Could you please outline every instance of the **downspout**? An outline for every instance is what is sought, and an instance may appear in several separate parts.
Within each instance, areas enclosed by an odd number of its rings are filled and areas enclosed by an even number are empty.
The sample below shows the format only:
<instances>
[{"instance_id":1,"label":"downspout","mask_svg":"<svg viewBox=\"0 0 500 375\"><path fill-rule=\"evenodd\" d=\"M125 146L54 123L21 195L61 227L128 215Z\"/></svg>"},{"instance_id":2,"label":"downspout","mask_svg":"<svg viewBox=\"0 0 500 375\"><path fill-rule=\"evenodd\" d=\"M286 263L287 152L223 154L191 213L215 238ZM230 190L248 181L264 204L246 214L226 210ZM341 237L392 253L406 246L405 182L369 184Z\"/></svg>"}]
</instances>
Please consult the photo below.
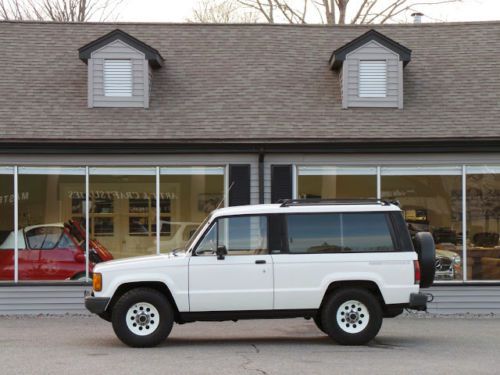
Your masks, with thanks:
<instances>
[{"instance_id":1,"label":"downspout","mask_svg":"<svg viewBox=\"0 0 500 375\"><path fill-rule=\"evenodd\" d=\"M263 151L263 148L259 153L259 162L258 166L259 182L259 203L262 204L264 203L264 161L265 155Z\"/></svg>"}]
</instances>

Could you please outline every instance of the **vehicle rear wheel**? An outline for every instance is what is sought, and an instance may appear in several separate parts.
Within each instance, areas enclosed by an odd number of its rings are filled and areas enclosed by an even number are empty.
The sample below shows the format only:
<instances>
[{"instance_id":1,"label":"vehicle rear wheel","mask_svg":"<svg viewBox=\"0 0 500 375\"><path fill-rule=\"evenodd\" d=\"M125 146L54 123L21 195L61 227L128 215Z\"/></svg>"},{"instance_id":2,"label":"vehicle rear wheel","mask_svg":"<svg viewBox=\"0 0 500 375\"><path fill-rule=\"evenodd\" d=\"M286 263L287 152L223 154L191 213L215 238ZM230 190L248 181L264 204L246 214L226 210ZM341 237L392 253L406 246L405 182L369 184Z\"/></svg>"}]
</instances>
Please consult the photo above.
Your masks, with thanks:
<instances>
[{"instance_id":1,"label":"vehicle rear wheel","mask_svg":"<svg viewBox=\"0 0 500 375\"><path fill-rule=\"evenodd\" d=\"M376 297L370 292L364 289L350 288L348 289L342 289L334 293L329 297L324 306L321 313L321 321L325 331L333 340L342 345L362 345L367 343L377 335L381 327L383 317L380 303Z\"/></svg>"},{"instance_id":2,"label":"vehicle rear wheel","mask_svg":"<svg viewBox=\"0 0 500 375\"><path fill-rule=\"evenodd\" d=\"M170 333L174 322L174 313L171 305L164 295L156 290L148 288L137 288L129 291L119 298L113 308L111 316L113 328L119 339L126 344L133 347L152 347L157 345L164 341Z\"/></svg>"},{"instance_id":3,"label":"vehicle rear wheel","mask_svg":"<svg viewBox=\"0 0 500 375\"><path fill-rule=\"evenodd\" d=\"M85 272L81 272L76 274L70 279L74 281L88 282L92 282L92 273L89 273L89 275L87 278Z\"/></svg>"}]
</instances>

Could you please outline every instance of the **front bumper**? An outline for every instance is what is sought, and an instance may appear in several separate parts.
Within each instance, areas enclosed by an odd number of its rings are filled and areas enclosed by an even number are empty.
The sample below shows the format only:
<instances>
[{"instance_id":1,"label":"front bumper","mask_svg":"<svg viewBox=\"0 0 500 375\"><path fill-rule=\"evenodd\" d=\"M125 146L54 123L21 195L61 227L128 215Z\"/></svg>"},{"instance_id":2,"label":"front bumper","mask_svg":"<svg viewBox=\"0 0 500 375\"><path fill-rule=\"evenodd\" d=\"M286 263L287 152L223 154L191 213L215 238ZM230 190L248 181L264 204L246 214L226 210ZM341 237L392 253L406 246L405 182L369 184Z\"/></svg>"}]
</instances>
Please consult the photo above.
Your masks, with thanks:
<instances>
[{"instance_id":1,"label":"front bumper","mask_svg":"<svg viewBox=\"0 0 500 375\"><path fill-rule=\"evenodd\" d=\"M95 314L101 314L105 312L108 305L110 301L110 298L106 297L95 297L91 295L85 295L85 305L86 309Z\"/></svg>"},{"instance_id":2,"label":"front bumper","mask_svg":"<svg viewBox=\"0 0 500 375\"><path fill-rule=\"evenodd\" d=\"M429 296L428 294L420 293L412 293L410 296L409 309L411 309L419 311L426 311L427 309L427 304Z\"/></svg>"}]
</instances>

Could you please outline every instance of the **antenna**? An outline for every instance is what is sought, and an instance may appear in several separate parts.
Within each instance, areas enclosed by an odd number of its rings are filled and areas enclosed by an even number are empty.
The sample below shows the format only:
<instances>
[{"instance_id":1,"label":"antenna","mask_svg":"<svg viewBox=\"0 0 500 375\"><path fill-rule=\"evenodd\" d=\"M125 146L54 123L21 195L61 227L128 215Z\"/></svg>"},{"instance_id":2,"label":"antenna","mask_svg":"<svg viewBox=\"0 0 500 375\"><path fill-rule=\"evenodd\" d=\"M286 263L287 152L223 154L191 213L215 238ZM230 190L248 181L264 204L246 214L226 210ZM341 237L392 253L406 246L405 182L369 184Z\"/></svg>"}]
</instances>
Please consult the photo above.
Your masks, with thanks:
<instances>
[{"instance_id":1,"label":"antenna","mask_svg":"<svg viewBox=\"0 0 500 375\"><path fill-rule=\"evenodd\" d=\"M223 196L221 200L217 206L216 209L219 209L221 205L224 201L226 197L225 198L225 194L223 194ZM233 181L230 185L228 189L228 195L229 195L231 188L234 186L235 182Z\"/></svg>"}]
</instances>

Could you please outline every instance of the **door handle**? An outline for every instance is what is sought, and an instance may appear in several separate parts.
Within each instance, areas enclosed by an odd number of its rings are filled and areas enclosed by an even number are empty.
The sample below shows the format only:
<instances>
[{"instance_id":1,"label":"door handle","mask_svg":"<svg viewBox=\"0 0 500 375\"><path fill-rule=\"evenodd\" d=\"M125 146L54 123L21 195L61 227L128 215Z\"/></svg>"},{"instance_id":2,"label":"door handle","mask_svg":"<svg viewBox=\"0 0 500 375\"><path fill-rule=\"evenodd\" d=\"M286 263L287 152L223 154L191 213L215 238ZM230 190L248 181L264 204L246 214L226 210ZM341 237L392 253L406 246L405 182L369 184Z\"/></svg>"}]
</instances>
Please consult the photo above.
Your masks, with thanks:
<instances>
[{"instance_id":1,"label":"door handle","mask_svg":"<svg viewBox=\"0 0 500 375\"><path fill-rule=\"evenodd\" d=\"M256 259L255 264L266 264L266 260L257 260Z\"/></svg>"}]
</instances>

